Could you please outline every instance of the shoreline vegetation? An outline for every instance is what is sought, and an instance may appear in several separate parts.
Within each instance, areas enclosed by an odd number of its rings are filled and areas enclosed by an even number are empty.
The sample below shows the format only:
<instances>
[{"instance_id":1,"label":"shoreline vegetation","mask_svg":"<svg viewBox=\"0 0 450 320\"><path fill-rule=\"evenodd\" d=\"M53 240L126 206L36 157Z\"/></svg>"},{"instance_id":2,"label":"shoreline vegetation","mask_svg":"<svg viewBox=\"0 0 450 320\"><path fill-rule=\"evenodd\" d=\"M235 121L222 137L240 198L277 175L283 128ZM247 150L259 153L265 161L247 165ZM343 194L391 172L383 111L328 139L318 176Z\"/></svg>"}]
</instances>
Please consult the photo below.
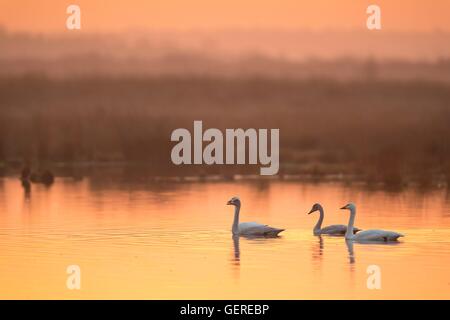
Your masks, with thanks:
<instances>
[{"instance_id":1,"label":"shoreline vegetation","mask_svg":"<svg viewBox=\"0 0 450 320\"><path fill-rule=\"evenodd\" d=\"M146 176L140 176L139 178L121 175L118 176L104 177L84 172L80 172L69 174L58 171L59 174L54 183L61 181L77 183L84 181L88 181L97 187L110 188L106 185L112 183L115 187L120 186L124 187L134 184L140 185L142 189L153 190L168 190L176 186L200 184L231 183L236 183L251 184L260 189L264 189L268 187L273 183L293 184L336 185L371 192L386 192L394 194L410 191L422 193L426 193L438 191L443 191L448 195L450 191L450 184L443 180L436 180L431 183L423 184L417 181L404 179L401 185L389 185L383 182L371 182L352 176L332 175L319 177L315 177L310 175L279 175L275 176L243 175L238 174L232 175L214 175L200 176L196 175L174 176L162 176L158 175ZM13 179L17 178L17 173L12 175L4 173L0 175L0 182L4 179ZM29 196L31 189L31 185L27 186L22 184L26 195ZM42 184L47 189L51 188L52 184ZM18 183L21 181L17 179Z\"/></svg>"},{"instance_id":2,"label":"shoreline vegetation","mask_svg":"<svg viewBox=\"0 0 450 320\"><path fill-rule=\"evenodd\" d=\"M367 175L338 172L334 173L326 173L317 171L301 170L301 166L290 164L291 169L272 176L265 176L255 173L255 166L228 166L228 170L207 170L213 167L200 169L199 167L191 169L156 168L150 164L144 163L102 162L54 163L47 162L46 168L51 168L58 178L80 181L86 178L105 180L119 181L128 180L132 182L153 183L193 183L236 182L268 182L273 181L311 183L341 183L351 185L357 185L376 190L380 189L384 190L397 191L410 188L433 189L450 189L450 183L447 176L443 174L424 178L412 175L399 177L398 181L369 177ZM1 162L0 167L0 178L19 178L22 166L21 162Z\"/></svg>"},{"instance_id":3,"label":"shoreline vegetation","mask_svg":"<svg viewBox=\"0 0 450 320\"><path fill-rule=\"evenodd\" d=\"M222 78L218 77L178 76L125 78L93 77L60 80L34 75L0 78L0 171L18 170L27 162L36 169L49 169L56 171L62 166L125 165L142 167L141 174L167 176L258 175L258 166L240 165L217 165L175 166L170 159L171 150L175 143L170 141L170 134L176 128L189 128L195 120L202 120L205 126L219 128L280 128L280 177L308 176L318 180L334 176L397 187L410 183L428 186L450 182L450 84L414 80L406 81L368 80L356 81L341 81L329 79L278 79L255 77Z\"/></svg>"}]
</instances>

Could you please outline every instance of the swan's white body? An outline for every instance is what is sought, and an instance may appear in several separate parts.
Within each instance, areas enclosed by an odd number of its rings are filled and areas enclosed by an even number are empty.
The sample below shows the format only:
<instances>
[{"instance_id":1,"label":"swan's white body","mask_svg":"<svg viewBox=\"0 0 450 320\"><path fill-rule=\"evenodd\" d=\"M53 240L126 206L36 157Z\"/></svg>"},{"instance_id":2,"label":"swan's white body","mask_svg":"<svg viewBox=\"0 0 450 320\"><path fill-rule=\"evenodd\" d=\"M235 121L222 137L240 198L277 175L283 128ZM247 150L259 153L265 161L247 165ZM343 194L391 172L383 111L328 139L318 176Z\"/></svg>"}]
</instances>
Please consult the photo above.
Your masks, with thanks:
<instances>
[{"instance_id":1,"label":"swan's white body","mask_svg":"<svg viewBox=\"0 0 450 320\"><path fill-rule=\"evenodd\" d=\"M279 233L285 230L283 229L279 229L275 228L255 222L243 222L245 223L240 223L238 224L237 233L235 229L234 231L233 229L233 234L246 235L252 235L271 236L275 236Z\"/></svg>"},{"instance_id":2,"label":"swan's white body","mask_svg":"<svg viewBox=\"0 0 450 320\"><path fill-rule=\"evenodd\" d=\"M396 241L399 237L403 237L403 235L399 233L393 231L389 231L373 229L372 230L368 230L362 231L358 233L352 237L347 237L345 238L349 240L366 241L385 241L383 242L392 241Z\"/></svg>"},{"instance_id":3,"label":"swan's white body","mask_svg":"<svg viewBox=\"0 0 450 320\"><path fill-rule=\"evenodd\" d=\"M262 224L255 222L247 222L239 223L240 203L240 199L234 197L227 203L235 206L234 221L233 219L232 231L233 235L252 236L258 236L273 237L278 236L279 233L285 230L285 229L274 228L267 225Z\"/></svg>"},{"instance_id":4,"label":"swan's white body","mask_svg":"<svg viewBox=\"0 0 450 320\"><path fill-rule=\"evenodd\" d=\"M344 236L347 231L347 226L345 225L339 224L327 226L323 228L321 227L324 219L324 212L323 208L320 204L316 203L317 204L314 204L309 214L316 211L319 211L320 216L316 224L313 229L313 234L316 235L337 235ZM362 230L354 226L353 231L355 233Z\"/></svg>"},{"instance_id":5,"label":"swan's white body","mask_svg":"<svg viewBox=\"0 0 450 320\"><path fill-rule=\"evenodd\" d=\"M356 214L356 206L353 204L349 204L341 209L350 209L350 216L346 234L345 235L345 239L349 240L360 241L381 241L385 242L392 241L397 241L398 237L403 237L404 235L393 231L389 231L373 229L359 232L356 234L353 233L353 227Z\"/></svg>"}]
</instances>

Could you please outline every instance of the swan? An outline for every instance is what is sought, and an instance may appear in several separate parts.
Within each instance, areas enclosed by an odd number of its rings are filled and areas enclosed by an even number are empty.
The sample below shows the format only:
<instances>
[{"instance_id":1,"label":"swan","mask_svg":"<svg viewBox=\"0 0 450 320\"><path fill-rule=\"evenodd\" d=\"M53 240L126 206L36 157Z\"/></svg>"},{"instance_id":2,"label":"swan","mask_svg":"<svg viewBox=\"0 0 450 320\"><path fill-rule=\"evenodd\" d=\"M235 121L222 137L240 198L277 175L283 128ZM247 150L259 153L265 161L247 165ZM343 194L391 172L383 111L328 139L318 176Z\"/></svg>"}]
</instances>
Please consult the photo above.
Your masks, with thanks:
<instances>
[{"instance_id":1,"label":"swan","mask_svg":"<svg viewBox=\"0 0 450 320\"><path fill-rule=\"evenodd\" d=\"M336 225L332 225L321 228L323 220L324 220L324 211L322 206L318 203L317 203L312 206L312 207L308 214L310 214L316 211L319 211L320 215L316 225L314 226L313 230L313 234L316 235L345 235L345 234L347 230L347 226L342 224ZM361 229L355 227L354 226L353 231L355 233L361 230Z\"/></svg>"},{"instance_id":2,"label":"swan","mask_svg":"<svg viewBox=\"0 0 450 320\"><path fill-rule=\"evenodd\" d=\"M356 206L352 203L350 203L340 209L345 210L350 210L350 216L346 233L345 234L345 240L366 241L382 241L386 242L391 241L396 241L399 237L403 237L404 235L393 231L377 230L375 229L362 231L355 234L353 232L354 227L353 226L356 214Z\"/></svg>"},{"instance_id":3,"label":"swan","mask_svg":"<svg viewBox=\"0 0 450 320\"><path fill-rule=\"evenodd\" d=\"M285 230L285 229L274 228L267 225L260 224L255 222L249 222L239 223L239 216L241 204L240 198L236 197L232 197L227 203L227 205L233 205L235 208L234 221L233 219L232 231L233 235L253 236L257 236L276 237L281 232Z\"/></svg>"}]
</instances>

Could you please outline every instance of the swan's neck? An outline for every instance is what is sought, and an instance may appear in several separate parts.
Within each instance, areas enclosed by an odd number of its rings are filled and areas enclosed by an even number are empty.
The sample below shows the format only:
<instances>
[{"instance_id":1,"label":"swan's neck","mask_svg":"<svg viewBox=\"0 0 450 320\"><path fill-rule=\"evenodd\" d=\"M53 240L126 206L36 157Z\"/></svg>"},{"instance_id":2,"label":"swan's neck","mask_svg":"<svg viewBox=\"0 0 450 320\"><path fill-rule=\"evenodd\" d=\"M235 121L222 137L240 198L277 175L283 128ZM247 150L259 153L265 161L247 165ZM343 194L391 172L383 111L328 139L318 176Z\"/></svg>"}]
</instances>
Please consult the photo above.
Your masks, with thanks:
<instances>
[{"instance_id":1,"label":"swan's neck","mask_svg":"<svg viewBox=\"0 0 450 320\"><path fill-rule=\"evenodd\" d=\"M347 229L345 236L346 239L352 239L354 236L354 223L356 214L356 210L354 209L350 209L350 216Z\"/></svg>"},{"instance_id":2,"label":"swan's neck","mask_svg":"<svg viewBox=\"0 0 450 320\"><path fill-rule=\"evenodd\" d=\"M234 221L233 219L232 232L234 234L238 234L239 217L240 207L238 204L236 207L235 205Z\"/></svg>"},{"instance_id":3,"label":"swan's neck","mask_svg":"<svg viewBox=\"0 0 450 320\"><path fill-rule=\"evenodd\" d=\"M322 207L319 208L319 213L320 215L318 220L314 228L314 231L319 231L321 228L322 222L323 224L324 216L324 211Z\"/></svg>"}]
</instances>

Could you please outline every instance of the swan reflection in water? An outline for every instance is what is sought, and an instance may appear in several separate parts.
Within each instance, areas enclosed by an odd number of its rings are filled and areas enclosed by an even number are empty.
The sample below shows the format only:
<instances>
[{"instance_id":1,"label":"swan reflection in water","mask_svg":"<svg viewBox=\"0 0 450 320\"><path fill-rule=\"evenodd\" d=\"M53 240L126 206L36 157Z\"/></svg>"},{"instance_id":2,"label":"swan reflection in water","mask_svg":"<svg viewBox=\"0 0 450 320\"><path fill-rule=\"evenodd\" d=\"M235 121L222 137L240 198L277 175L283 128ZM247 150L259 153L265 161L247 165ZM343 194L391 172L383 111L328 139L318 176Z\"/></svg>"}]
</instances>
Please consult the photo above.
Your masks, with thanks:
<instances>
[{"instance_id":1,"label":"swan reflection in water","mask_svg":"<svg viewBox=\"0 0 450 320\"><path fill-rule=\"evenodd\" d=\"M238 235L234 235L232 236L234 253L233 260L233 264L239 266L240 264L240 246L239 242L240 240Z\"/></svg>"},{"instance_id":2,"label":"swan reflection in water","mask_svg":"<svg viewBox=\"0 0 450 320\"><path fill-rule=\"evenodd\" d=\"M313 261L321 261L322 259L324 248L324 244L323 237L319 235L318 237L317 235L318 241L319 239L318 243L314 243L312 247L312 257Z\"/></svg>"},{"instance_id":3,"label":"swan reflection in water","mask_svg":"<svg viewBox=\"0 0 450 320\"><path fill-rule=\"evenodd\" d=\"M232 234L233 248L233 256L231 260L231 264L234 266L240 266L240 257L241 253L240 248L240 238L242 237L249 241L259 242L262 241L270 241L275 239L279 239L281 237L275 236L277 237L272 237L252 236L241 236L234 234L233 236Z\"/></svg>"},{"instance_id":4,"label":"swan reflection in water","mask_svg":"<svg viewBox=\"0 0 450 320\"><path fill-rule=\"evenodd\" d=\"M234 281L239 282L240 278L240 239L238 235L232 235L232 242L233 249L231 258L229 259L230 263L230 270Z\"/></svg>"},{"instance_id":5,"label":"swan reflection in water","mask_svg":"<svg viewBox=\"0 0 450 320\"><path fill-rule=\"evenodd\" d=\"M312 248L312 259L315 261L321 261L323 257L324 251L324 240L322 236L317 236L318 242L313 244L315 245ZM345 241L347 248L349 260L350 264L353 264L355 262L353 245L353 241L349 240L345 240Z\"/></svg>"},{"instance_id":6,"label":"swan reflection in water","mask_svg":"<svg viewBox=\"0 0 450 320\"><path fill-rule=\"evenodd\" d=\"M352 240L345 240L346 246L347 246L349 262L350 264L354 264L355 263L354 248L354 244Z\"/></svg>"},{"instance_id":7,"label":"swan reflection in water","mask_svg":"<svg viewBox=\"0 0 450 320\"><path fill-rule=\"evenodd\" d=\"M402 242L390 242L370 241L361 241L349 240L345 240L346 246L347 246L349 262L350 264L354 264L355 263L354 244L355 243L363 245L368 245L389 246L394 246L401 245Z\"/></svg>"}]
</instances>

